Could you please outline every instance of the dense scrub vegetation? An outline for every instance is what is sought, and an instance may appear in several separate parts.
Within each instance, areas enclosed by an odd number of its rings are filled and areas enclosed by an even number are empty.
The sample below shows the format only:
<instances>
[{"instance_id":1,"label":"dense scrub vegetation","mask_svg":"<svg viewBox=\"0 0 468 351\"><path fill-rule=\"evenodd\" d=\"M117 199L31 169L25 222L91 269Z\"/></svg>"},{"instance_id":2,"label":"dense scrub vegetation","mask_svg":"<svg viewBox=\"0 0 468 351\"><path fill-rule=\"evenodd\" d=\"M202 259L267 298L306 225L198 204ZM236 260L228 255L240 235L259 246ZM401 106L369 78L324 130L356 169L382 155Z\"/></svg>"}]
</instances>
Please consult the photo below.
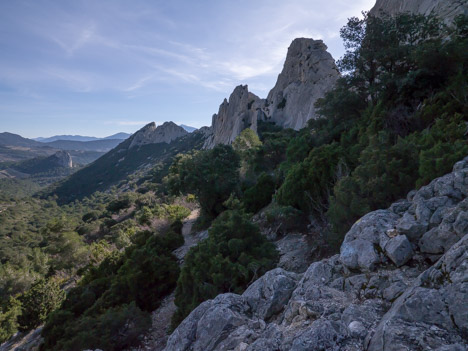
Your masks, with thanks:
<instances>
[{"instance_id":1,"label":"dense scrub vegetation","mask_svg":"<svg viewBox=\"0 0 468 351\"><path fill-rule=\"evenodd\" d=\"M385 207L414 188L426 184L431 180L448 172L454 163L468 154L467 131L467 28L467 18L459 17L454 28L447 28L436 18L404 14L393 18L367 16L363 19L352 18L341 33L348 51L338 64L345 74L334 88L317 104L323 118L313 121L288 143L287 161L282 165L287 174L275 197L280 204L292 206L320 217L330 224L329 238L331 243L339 244L343 235L359 217L372 210Z\"/></svg>"},{"instance_id":2,"label":"dense scrub vegetation","mask_svg":"<svg viewBox=\"0 0 468 351\"><path fill-rule=\"evenodd\" d=\"M177 283L176 296L175 302L178 308L176 313L173 317L173 326L177 326L190 312L202 302L225 292L242 293L248 285L269 270L274 268L277 258L277 253L274 245L262 236L257 226L251 223L248 215L238 210L227 210L214 220L209 231L209 237L190 250L185 259L185 263Z\"/></svg>"},{"instance_id":3,"label":"dense scrub vegetation","mask_svg":"<svg viewBox=\"0 0 468 351\"><path fill-rule=\"evenodd\" d=\"M128 192L120 194L115 189L107 194L96 193L82 201L60 206L51 198L44 200L30 197L26 193L28 182L8 180L4 186L20 186L23 192L5 191L0 198L0 304L0 342L5 341L17 331L28 331L44 323L49 313L60 307L65 297L64 290L81 278L79 285L94 284L103 289L102 282L107 279L109 283L105 304L101 305L99 315L112 308L112 316L121 318L121 323L127 323L124 317L128 311L147 318L147 311L153 310L159 302L158 298L173 290L178 276L178 265L169 252L183 243L180 221L190 213L185 202L164 197L149 190L153 183L147 181L139 185L139 192ZM114 273L122 281L127 281L126 303L115 301L126 285L111 284ZM102 267L109 266L108 261L118 256L122 272L118 274ZM90 294L85 294L76 299L77 304L85 305L90 302ZM164 238L152 239L151 231L165 232ZM79 328L75 324L72 329L79 333ZM55 343L61 337L50 337ZM167 229L168 223L174 223L171 229ZM71 297L68 293L65 307ZM31 192L37 188L31 185ZM139 315L137 309L143 310ZM100 290L101 295L106 290Z\"/></svg>"},{"instance_id":4,"label":"dense scrub vegetation","mask_svg":"<svg viewBox=\"0 0 468 351\"><path fill-rule=\"evenodd\" d=\"M147 329L150 324L150 312L158 307L163 297L170 293L175 287L179 272L178 260L170 253L184 243L180 232L181 226L176 223L166 233L158 235L148 231L138 233L133 239L134 244L127 248L124 253L112 252L99 266L91 268L76 287L70 290L61 308L52 314L43 332L45 340L43 348L53 350L81 350L91 348L99 348L109 350L120 350L135 343L137 337Z\"/></svg>"}]
</instances>

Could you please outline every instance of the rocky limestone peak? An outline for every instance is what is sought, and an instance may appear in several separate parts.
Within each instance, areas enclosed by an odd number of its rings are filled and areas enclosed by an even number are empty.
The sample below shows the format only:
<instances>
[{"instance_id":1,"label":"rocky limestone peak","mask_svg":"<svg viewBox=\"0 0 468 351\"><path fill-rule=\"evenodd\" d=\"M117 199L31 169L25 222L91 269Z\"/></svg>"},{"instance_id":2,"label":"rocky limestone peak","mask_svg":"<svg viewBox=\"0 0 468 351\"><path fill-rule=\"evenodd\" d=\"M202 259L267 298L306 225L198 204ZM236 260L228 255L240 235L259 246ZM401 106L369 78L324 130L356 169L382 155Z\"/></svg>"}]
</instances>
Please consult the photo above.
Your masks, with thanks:
<instances>
[{"instance_id":1,"label":"rocky limestone peak","mask_svg":"<svg viewBox=\"0 0 468 351\"><path fill-rule=\"evenodd\" d=\"M70 154L68 152L61 150L52 155L48 157L48 159L53 167L68 168L72 168L73 166L72 158Z\"/></svg>"},{"instance_id":2,"label":"rocky limestone peak","mask_svg":"<svg viewBox=\"0 0 468 351\"><path fill-rule=\"evenodd\" d=\"M432 14L442 18L447 23L452 22L455 17L461 14L468 15L468 4L467 0L377 0L376 5L371 9L370 13L374 15L378 15L380 11L393 15L406 12L410 13L427 15Z\"/></svg>"},{"instance_id":3,"label":"rocky limestone peak","mask_svg":"<svg viewBox=\"0 0 468 351\"><path fill-rule=\"evenodd\" d=\"M298 130L304 127L307 121L316 117L316 111L314 105L317 100L325 95L325 93L333 87L340 75L335 62L331 54L327 52L327 46L320 40L316 40L305 38L297 38L292 43L289 48L282 72L279 75L275 86L269 93L264 111L267 119L281 126Z\"/></svg>"},{"instance_id":4,"label":"rocky limestone peak","mask_svg":"<svg viewBox=\"0 0 468 351\"><path fill-rule=\"evenodd\" d=\"M134 135L130 137L131 142L129 148L131 148L148 144L163 143L169 143L178 138L189 133L183 128L179 126L172 122L166 122L161 125L156 127L156 124L153 122L148 124L135 133Z\"/></svg>"},{"instance_id":5,"label":"rocky limestone peak","mask_svg":"<svg viewBox=\"0 0 468 351\"><path fill-rule=\"evenodd\" d=\"M255 131L257 130L257 120L262 117L263 112L261 108L264 104L263 100L258 97L254 94L248 91L248 85L238 85L230 95L229 100L225 99L219 108L218 113L213 115L212 120L211 132L206 141L204 147L211 148L218 144L231 144L234 140L244 129L249 128Z\"/></svg>"}]
</instances>

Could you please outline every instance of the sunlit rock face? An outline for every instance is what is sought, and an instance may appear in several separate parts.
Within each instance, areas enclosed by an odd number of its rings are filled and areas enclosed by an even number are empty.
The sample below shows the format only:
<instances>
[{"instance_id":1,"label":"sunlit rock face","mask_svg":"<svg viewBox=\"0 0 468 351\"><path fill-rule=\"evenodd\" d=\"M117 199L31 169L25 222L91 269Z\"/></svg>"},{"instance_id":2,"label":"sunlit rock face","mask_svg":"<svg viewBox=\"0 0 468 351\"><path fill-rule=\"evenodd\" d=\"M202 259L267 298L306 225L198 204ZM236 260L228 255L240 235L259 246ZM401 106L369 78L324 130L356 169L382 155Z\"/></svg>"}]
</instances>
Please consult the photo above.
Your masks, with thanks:
<instances>
[{"instance_id":1,"label":"sunlit rock face","mask_svg":"<svg viewBox=\"0 0 468 351\"><path fill-rule=\"evenodd\" d=\"M241 85L235 88L232 94L220 106L218 113L213 116L209 134L204 146L206 148L211 148L218 144L231 144L234 140L244 129L248 128L257 131L257 120L269 121L285 128L291 128L298 130L306 126L307 121L317 117L314 103L333 87L340 75L336 66L335 61L327 51L326 45L320 40L298 38L293 41L289 48L282 72L278 75L278 80L266 99L261 99L247 90L247 85Z\"/></svg>"},{"instance_id":2,"label":"sunlit rock face","mask_svg":"<svg viewBox=\"0 0 468 351\"><path fill-rule=\"evenodd\" d=\"M51 166L66 168L72 168L73 166L72 158L70 154L68 152L64 151L58 151L47 159L51 162Z\"/></svg>"},{"instance_id":3,"label":"sunlit rock face","mask_svg":"<svg viewBox=\"0 0 468 351\"><path fill-rule=\"evenodd\" d=\"M132 136L130 137L131 141L129 148L135 147L148 144L163 143L169 143L174 140L189 133L185 129L179 126L172 122L166 122L156 128L156 123L152 122L147 125L138 131Z\"/></svg>"},{"instance_id":4,"label":"sunlit rock face","mask_svg":"<svg viewBox=\"0 0 468 351\"><path fill-rule=\"evenodd\" d=\"M264 110L268 120L286 128L291 128L298 130L304 127L309 119L317 118L316 110L314 105L317 100L325 95L335 84L340 75L333 58L327 51L327 46L320 40L316 40L304 38L298 38L293 41L289 48L282 72L279 74L277 82L273 89L269 92Z\"/></svg>"},{"instance_id":5,"label":"sunlit rock face","mask_svg":"<svg viewBox=\"0 0 468 351\"><path fill-rule=\"evenodd\" d=\"M257 130L257 120L261 118L263 113L261 108L265 101L248 91L248 85L241 85L236 87L230 96L229 100L225 99L219 108L218 114L213 114L211 130L205 143L205 148L211 148L218 144L231 144L234 140L244 129L249 128L255 131Z\"/></svg>"},{"instance_id":6,"label":"sunlit rock face","mask_svg":"<svg viewBox=\"0 0 468 351\"><path fill-rule=\"evenodd\" d=\"M391 15L405 12L410 13L427 15L432 14L444 19L446 23L452 22L455 17L461 14L468 15L468 2L465 0L377 0L376 4L369 13L377 15L382 11Z\"/></svg>"}]
</instances>

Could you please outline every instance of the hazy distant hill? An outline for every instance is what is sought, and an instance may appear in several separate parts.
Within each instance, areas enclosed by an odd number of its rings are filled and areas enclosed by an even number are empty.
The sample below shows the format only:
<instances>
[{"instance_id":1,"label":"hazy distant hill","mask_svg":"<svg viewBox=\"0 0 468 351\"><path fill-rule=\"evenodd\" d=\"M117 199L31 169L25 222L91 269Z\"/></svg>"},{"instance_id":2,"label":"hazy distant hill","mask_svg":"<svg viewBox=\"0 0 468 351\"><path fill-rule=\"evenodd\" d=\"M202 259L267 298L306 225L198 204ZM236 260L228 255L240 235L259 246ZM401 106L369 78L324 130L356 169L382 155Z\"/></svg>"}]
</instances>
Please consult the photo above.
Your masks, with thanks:
<instances>
[{"instance_id":1,"label":"hazy distant hill","mask_svg":"<svg viewBox=\"0 0 468 351\"><path fill-rule=\"evenodd\" d=\"M157 127L153 123L146 126L95 161L72 175L60 183L46 195L57 195L59 203L65 203L88 196L97 191L103 191L123 180L129 175L146 168L150 168L157 164L161 164L160 177L165 174L174 156L179 153L187 152L193 149L200 149L206 136L202 133L187 133L173 123L169 122ZM180 129L185 135L179 137L169 138L170 143L159 141L169 137L169 134L180 133Z\"/></svg>"},{"instance_id":2,"label":"hazy distant hill","mask_svg":"<svg viewBox=\"0 0 468 351\"><path fill-rule=\"evenodd\" d=\"M88 141L99 140L99 138L95 137L88 136L72 135L55 135L57 136L47 137L41 137L33 138L31 139L42 143L46 143L55 141L59 140L80 141L85 142L83 141Z\"/></svg>"},{"instance_id":3,"label":"hazy distant hill","mask_svg":"<svg viewBox=\"0 0 468 351\"><path fill-rule=\"evenodd\" d=\"M90 141L104 140L113 139L118 139L123 140L128 138L131 134L121 132L102 138L90 136L70 135L58 135L50 137L41 137L33 138L33 140L43 143L48 143L53 142L59 140L87 142Z\"/></svg>"},{"instance_id":4,"label":"hazy distant hill","mask_svg":"<svg viewBox=\"0 0 468 351\"><path fill-rule=\"evenodd\" d=\"M0 144L3 145L13 146L30 147L37 147L44 146L44 145L36 141L30 139L24 138L19 135L7 132L2 132L4 133L0 133Z\"/></svg>"},{"instance_id":5,"label":"hazy distant hill","mask_svg":"<svg viewBox=\"0 0 468 351\"><path fill-rule=\"evenodd\" d=\"M184 128L187 132L191 133L196 130L198 129L196 128L182 124L180 124L180 127Z\"/></svg>"},{"instance_id":6,"label":"hazy distant hill","mask_svg":"<svg viewBox=\"0 0 468 351\"><path fill-rule=\"evenodd\" d=\"M130 137L132 134L121 132L120 132L107 137L101 139L119 139L124 140Z\"/></svg>"},{"instance_id":7,"label":"hazy distant hill","mask_svg":"<svg viewBox=\"0 0 468 351\"><path fill-rule=\"evenodd\" d=\"M46 143L43 143L51 147L64 150L70 150L91 151L106 152L110 150L122 142L124 140L118 139L104 139L102 140L84 141L62 140L58 140Z\"/></svg>"},{"instance_id":8,"label":"hazy distant hill","mask_svg":"<svg viewBox=\"0 0 468 351\"><path fill-rule=\"evenodd\" d=\"M72 157L75 164L85 165L95 160L114 147L123 141L121 140L112 139L108 140L99 140L86 142L72 141L58 141L49 143L45 143L25 138L13 133L4 132L0 134L0 162L17 162L25 160L50 156L61 150L67 150Z\"/></svg>"}]
</instances>

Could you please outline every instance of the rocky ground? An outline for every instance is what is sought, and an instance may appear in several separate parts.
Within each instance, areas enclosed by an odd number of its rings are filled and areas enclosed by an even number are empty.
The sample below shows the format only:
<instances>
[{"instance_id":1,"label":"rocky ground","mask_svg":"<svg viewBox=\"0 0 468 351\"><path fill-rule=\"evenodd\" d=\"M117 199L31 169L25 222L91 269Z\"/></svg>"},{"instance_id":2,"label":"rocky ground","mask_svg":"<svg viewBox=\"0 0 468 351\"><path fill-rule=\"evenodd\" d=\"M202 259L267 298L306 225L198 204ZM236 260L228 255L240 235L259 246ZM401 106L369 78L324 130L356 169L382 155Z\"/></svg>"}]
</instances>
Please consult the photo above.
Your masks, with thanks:
<instances>
[{"instance_id":1,"label":"rocky ground","mask_svg":"<svg viewBox=\"0 0 468 351\"><path fill-rule=\"evenodd\" d=\"M188 316L169 338L165 351L200 351L219 350L250 351L287 350L296 351L315 350L382 351L417 350L460 351L468 349L468 157L454 166L453 172L435 180L419 190L410 192L407 198L394 204L388 209L371 212L359 220L346 235L339 255L311 264L304 274L289 272L281 268L274 269L252 284L242 295L224 294L203 303Z\"/></svg>"}]
</instances>

